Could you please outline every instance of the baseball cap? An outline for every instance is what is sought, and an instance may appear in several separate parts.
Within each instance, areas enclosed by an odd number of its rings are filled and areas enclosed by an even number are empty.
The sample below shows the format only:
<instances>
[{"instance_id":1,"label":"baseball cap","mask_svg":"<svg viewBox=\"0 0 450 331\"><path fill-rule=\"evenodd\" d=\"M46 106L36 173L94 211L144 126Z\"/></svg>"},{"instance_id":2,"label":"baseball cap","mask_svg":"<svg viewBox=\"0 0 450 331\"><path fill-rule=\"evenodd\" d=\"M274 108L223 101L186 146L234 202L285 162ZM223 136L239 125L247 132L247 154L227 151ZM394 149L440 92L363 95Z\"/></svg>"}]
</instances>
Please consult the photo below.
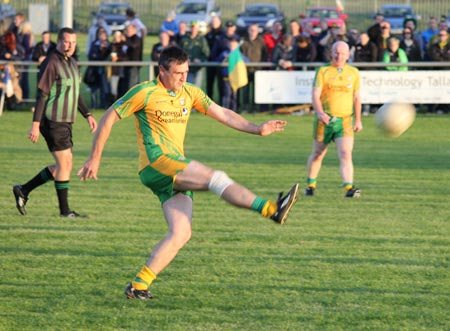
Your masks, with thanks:
<instances>
[{"instance_id":1,"label":"baseball cap","mask_svg":"<svg viewBox=\"0 0 450 331\"><path fill-rule=\"evenodd\" d=\"M227 21L225 25L227 27L231 27L235 26L234 22L232 21Z\"/></svg>"}]
</instances>

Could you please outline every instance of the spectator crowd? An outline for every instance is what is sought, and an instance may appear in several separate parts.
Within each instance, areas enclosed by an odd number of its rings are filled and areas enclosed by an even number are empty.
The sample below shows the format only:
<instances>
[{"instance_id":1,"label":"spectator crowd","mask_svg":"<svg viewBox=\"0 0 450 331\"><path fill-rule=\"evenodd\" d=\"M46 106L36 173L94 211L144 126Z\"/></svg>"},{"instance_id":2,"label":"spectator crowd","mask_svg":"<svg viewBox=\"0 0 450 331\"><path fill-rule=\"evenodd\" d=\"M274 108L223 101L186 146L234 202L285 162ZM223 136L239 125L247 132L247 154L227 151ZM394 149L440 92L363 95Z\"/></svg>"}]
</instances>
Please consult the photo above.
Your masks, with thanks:
<instances>
[{"instance_id":1,"label":"spectator crowd","mask_svg":"<svg viewBox=\"0 0 450 331\"><path fill-rule=\"evenodd\" d=\"M150 47L151 53L148 59L143 58L144 40L148 30L133 10L129 9L127 13L128 20L124 31L112 31L101 16L97 16L89 30L86 51L87 58L91 61L157 61L162 50L170 45L178 45L188 53L190 60L189 82L205 88L208 95L213 95L216 84L219 92L219 103L237 111L237 95L232 93L229 82L227 68L223 66L201 66L206 62L222 63L227 61L229 55L237 41L245 62L269 62L278 70L295 70L295 63L316 62L329 62L331 58L331 46L337 41L342 40L348 43L351 51L350 63L366 62L403 63L424 61L441 62L450 62L450 54L449 29L445 17L438 18L430 17L425 31L418 31L416 19L408 18L404 19L402 35L392 35L390 24L380 13L375 16L373 24L364 31L353 29L346 30L338 26L329 26L325 20L320 22L320 32L309 23L303 24L298 20L291 20L285 30L280 22L275 22L269 31L261 33L257 24L250 25L245 35L241 37L236 32L236 24L230 20L223 24L219 16L213 17L207 33L203 35L199 33L198 21L175 23L175 13L171 11L161 24L158 42ZM8 61L36 61L40 64L55 47L48 31L43 32L41 41L35 43L31 27L24 14L17 13L12 25L8 28L0 20L0 59ZM83 80L91 90L91 107L105 108L139 81L140 66L115 66L110 67L100 66L88 66ZM22 91L6 104L10 109L14 109L16 103L28 98L30 93L27 68L23 67L19 74L16 68L9 68ZM250 110L255 110L254 99L254 74L258 67L248 66L248 85L239 90L243 106ZM408 66L383 66L383 70L393 70L400 71L421 69ZM436 112L438 107L448 113L449 106L430 105L427 111ZM362 70L366 69L358 66Z\"/></svg>"}]
</instances>

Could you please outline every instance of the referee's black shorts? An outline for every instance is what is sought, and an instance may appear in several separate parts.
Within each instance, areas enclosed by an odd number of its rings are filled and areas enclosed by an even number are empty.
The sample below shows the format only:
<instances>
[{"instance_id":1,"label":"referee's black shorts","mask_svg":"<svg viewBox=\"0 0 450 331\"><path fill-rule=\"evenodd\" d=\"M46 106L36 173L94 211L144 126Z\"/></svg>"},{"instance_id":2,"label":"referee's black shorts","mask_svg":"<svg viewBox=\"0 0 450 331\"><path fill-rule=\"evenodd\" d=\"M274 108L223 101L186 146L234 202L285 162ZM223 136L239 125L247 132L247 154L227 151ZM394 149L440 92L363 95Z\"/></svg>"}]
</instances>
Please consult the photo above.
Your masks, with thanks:
<instances>
[{"instance_id":1,"label":"referee's black shorts","mask_svg":"<svg viewBox=\"0 0 450 331\"><path fill-rule=\"evenodd\" d=\"M44 116L40 124L40 131L42 135L45 139L50 152L60 151L73 148L72 133L72 123L59 122L55 122L48 119Z\"/></svg>"}]
</instances>

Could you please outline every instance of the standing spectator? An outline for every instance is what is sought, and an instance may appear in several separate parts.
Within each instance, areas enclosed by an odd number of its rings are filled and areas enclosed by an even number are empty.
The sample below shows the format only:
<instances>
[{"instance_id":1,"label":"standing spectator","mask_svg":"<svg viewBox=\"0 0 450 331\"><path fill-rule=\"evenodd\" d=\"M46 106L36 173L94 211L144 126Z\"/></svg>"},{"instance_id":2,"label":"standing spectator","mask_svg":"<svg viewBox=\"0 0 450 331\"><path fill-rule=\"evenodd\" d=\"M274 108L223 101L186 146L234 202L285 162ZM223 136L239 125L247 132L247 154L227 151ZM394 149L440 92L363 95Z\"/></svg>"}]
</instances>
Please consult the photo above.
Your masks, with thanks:
<instances>
[{"instance_id":1,"label":"standing spectator","mask_svg":"<svg viewBox=\"0 0 450 331\"><path fill-rule=\"evenodd\" d=\"M247 36L245 37L240 49L243 55L248 58L249 62L267 62L267 49L265 43L263 39L259 34L259 28L257 24L251 24L248 28L247 32ZM249 107L251 112L254 106L255 72L259 68L251 66L247 68L248 84L242 88L243 98L243 103Z\"/></svg>"},{"instance_id":2,"label":"standing spectator","mask_svg":"<svg viewBox=\"0 0 450 331\"><path fill-rule=\"evenodd\" d=\"M385 51L383 58L383 63L408 63L408 58L404 50L400 48L400 40L395 37L391 37L388 41L388 47ZM386 70L393 71L407 71L409 67L405 66L393 66L391 67L386 67Z\"/></svg>"},{"instance_id":3,"label":"standing spectator","mask_svg":"<svg viewBox=\"0 0 450 331\"><path fill-rule=\"evenodd\" d=\"M431 61L440 62L446 62L450 63L450 45L449 34L448 29L444 28L445 29L440 30L438 34L439 40L432 44L429 50L429 54ZM428 106L428 112L447 113L450 111L450 104L433 104ZM444 68L440 68L441 71Z\"/></svg>"},{"instance_id":4,"label":"standing spectator","mask_svg":"<svg viewBox=\"0 0 450 331\"><path fill-rule=\"evenodd\" d=\"M159 60L160 55L163 50L171 45L170 41L170 37L168 33L162 30L159 34L159 42L153 45L151 53L151 60L156 62L160 61ZM154 69L155 76L159 75L159 68L157 65Z\"/></svg>"},{"instance_id":5,"label":"standing spectator","mask_svg":"<svg viewBox=\"0 0 450 331\"><path fill-rule=\"evenodd\" d=\"M204 70L202 66L197 66L203 62L206 62L210 54L209 46L205 38L199 34L199 26L197 21L193 21L191 24L191 29L190 34L182 39L180 47L189 55L190 64L196 64L196 66L192 65L189 68L189 72L187 78L188 82L196 85L202 89Z\"/></svg>"},{"instance_id":6,"label":"standing spectator","mask_svg":"<svg viewBox=\"0 0 450 331\"><path fill-rule=\"evenodd\" d=\"M320 41L329 36L331 32L331 28L328 25L327 20L322 18L319 22L320 32L321 33L315 34L310 34L314 36L313 39L312 39L316 46L317 51L317 55L316 57L318 61L323 62L327 62L324 57L325 48L326 48Z\"/></svg>"},{"instance_id":7,"label":"standing spectator","mask_svg":"<svg viewBox=\"0 0 450 331\"><path fill-rule=\"evenodd\" d=\"M323 48L322 51L322 61L327 62L331 61L332 55L332 50L333 44L337 41L343 41L347 42L347 38L344 29L340 27L336 24L334 24L328 31L328 33L320 40L319 41L319 45Z\"/></svg>"},{"instance_id":8,"label":"standing spectator","mask_svg":"<svg viewBox=\"0 0 450 331\"><path fill-rule=\"evenodd\" d=\"M20 61L24 60L25 52L23 48L20 44L17 44L15 35L12 31L8 31L1 37L0 48L0 60L15 61ZM5 70L8 70L11 76L13 85L13 95L8 95L4 90L6 97L5 96L6 107L9 110L15 110L18 104L22 103L23 96L22 89L20 85L20 75L17 71L15 66L11 64L7 64L4 69L3 74L5 74Z\"/></svg>"},{"instance_id":9,"label":"standing spectator","mask_svg":"<svg viewBox=\"0 0 450 331\"><path fill-rule=\"evenodd\" d=\"M21 215L26 215L25 206L28 200L29 195L34 189L47 182L53 180L58 198L60 214L61 217L75 218L84 217L69 208L68 197L73 158L72 151L73 144L72 139L72 125L75 121L77 109L87 120L92 133L97 129L97 122L89 112L80 95L80 74L76 61L70 57L75 53L76 37L74 30L67 28L62 28L58 34L56 50L49 55L43 63L40 69L41 73L41 78L38 85L38 93L32 125L28 135L29 139L36 144L41 132L46 141L48 148L55 160L55 164L47 166L28 182L22 185L14 185L13 192L18 210Z\"/></svg>"},{"instance_id":10,"label":"standing spectator","mask_svg":"<svg viewBox=\"0 0 450 331\"><path fill-rule=\"evenodd\" d=\"M431 38L427 46L427 52L430 59L432 62L432 58L430 54L432 50L430 49L432 48L434 44L441 42L441 37L439 33L437 33ZM438 28L438 32L443 31L443 30L448 32L449 30L449 28L447 23L445 20L441 20L439 23Z\"/></svg>"},{"instance_id":11,"label":"standing spectator","mask_svg":"<svg viewBox=\"0 0 450 331\"><path fill-rule=\"evenodd\" d=\"M114 62L126 61L127 59L125 43L125 37L121 31L118 30L113 33L113 39L111 43L111 61ZM110 85L111 94L114 101L121 96L118 91L119 85L120 80L124 80L124 67L120 66L112 66L111 70Z\"/></svg>"},{"instance_id":12,"label":"standing spectator","mask_svg":"<svg viewBox=\"0 0 450 331\"><path fill-rule=\"evenodd\" d=\"M354 62L377 62L378 56L377 52L378 50L376 46L370 39L367 33L361 33L358 39L358 41L355 47Z\"/></svg>"},{"instance_id":13,"label":"standing spectator","mask_svg":"<svg viewBox=\"0 0 450 331\"><path fill-rule=\"evenodd\" d=\"M360 62L378 62L378 49L374 43L370 39L367 33L361 33L355 46L354 50L353 59L355 63ZM362 104L362 114L367 116L370 112L370 104ZM370 70L371 68L358 67L361 70Z\"/></svg>"},{"instance_id":14,"label":"standing spectator","mask_svg":"<svg viewBox=\"0 0 450 331\"><path fill-rule=\"evenodd\" d=\"M217 54L214 54L213 51L214 44L219 40L224 33L222 26L222 22L219 16L213 16L210 23L209 30L206 34L205 37L208 43L210 50L209 62L215 61ZM206 87L207 95L213 96L214 88L216 79L218 75L219 68L212 66L208 66L206 69ZM220 105L220 92L218 98L217 96L217 100L219 100Z\"/></svg>"},{"instance_id":15,"label":"standing spectator","mask_svg":"<svg viewBox=\"0 0 450 331\"><path fill-rule=\"evenodd\" d=\"M183 21L180 21L178 24L178 32L172 40L171 43L172 45L176 45L180 47L182 39L187 36L188 36L187 25L187 23Z\"/></svg>"},{"instance_id":16,"label":"standing spectator","mask_svg":"<svg viewBox=\"0 0 450 331\"><path fill-rule=\"evenodd\" d=\"M441 29L438 34L439 40L432 44L430 48L430 52L429 54L432 61L441 62L450 62L450 44L447 29Z\"/></svg>"},{"instance_id":17,"label":"standing spectator","mask_svg":"<svg viewBox=\"0 0 450 331\"><path fill-rule=\"evenodd\" d=\"M424 31L421 33L422 43L422 52L425 60L430 60L428 56L427 49L428 46L430 41L435 35L439 33L437 21L435 17L430 17L428 21L428 28Z\"/></svg>"},{"instance_id":18,"label":"standing spectator","mask_svg":"<svg viewBox=\"0 0 450 331\"><path fill-rule=\"evenodd\" d=\"M359 33L359 32L357 29L351 28L346 35L348 44L349 44L350 50L354 49L358 41Z\"/></svg>"},{"instance_id":19,"label":"standing spectator","mask_svg":"<svg viewBox=\"0 0 450 331\"><path fill-rule=\"evenodd\" d=\"M378 37L375 43L377 47L378 51L377 50L378 56L378 61L383 61L385 51L387 50L388 46L388 41L391 37L390 27L391 28L389 21L383 20L380 24L381 32Z\"/></svg>"},{"instance_id":20,"label":"standing spectator","mask_svg":"<svg viewBox=\"0 0 450 331\"><path fill-rule=\"evenodd\" d=\"M0 59L10 61L23 61L25 58L25 51L21 44L17 43L15 35L12 31L8 31L1 37L0 54Z\"/></svg>"},{"instance_id":21,"label":"standing spectator","mask_svg":"<svg viewBox=\"0 0 450 331\"><path fill-rule=\"evenodd\" d=\"M88 31L88 36L86 44L86 55L88 55L92 44L97 38L99 29L104 29L102 30L106 31L107 35L110 36L112 32L110 27L107 24L103 16L99 15L98 15L93 19L93 23L90 27Z\"/></svg>"},{"instance_id":22,"label":"standing spectator","mask_svg":"<svg viewBox=\"0 0 450 331\"><path fill-rule=\"evenodd\" d=\"M130 61L142 61L142 44L141 39L137 35L137 28L132 24L128 24L125 30L126 42L125 40L127 60ZM140 78L139 77L140 66L136 65L125 67L125 75L126 89L118 92L122 95L130 88L139 82Z\"/></svg>"},{"instance_id":23,"label":"standing spectator","mask_svg":"<svg viewBox=\"0 0 450 331\"><path fill-rule=\"evenodd\" d=\"M313 22L307 21L308 22L304 23L301 34L307 38L310 38L314 43L316 36L317 38L317 34L312 23Z\"/></svg>"},{"instance_id":24,"label":"standing spectator","mask_svg":"<svg viewBox=\"0 0 450 331\"><path fill-rule=\"evenodd\" d=\"M15 34L11 31L7 31L1 38L0 49L0 60L13 61L23 61L25 58L25 51L22 46L16 42ZM21 75L17 71L18 66L13 66L12 64L9 66L10 70L10 74L15 76L13 82L16 80L19 82L19 86L15 88L15 94L16 95L6 98L7 105L7 109L15 110L17 105L22 101L23 97L22 87L20 84Z\"/></svg>"},{"instance_id":25,"label":"standing spectator","mask_svg":"<svg viewBox=\"0 0 450 331\"><path fill-rule=\"evenodd\" d=\"M31 61L31 58L34 45L34 37L31 25L29 21L25 20L20 23L18 30L18 37L17 42L22 45L25 51L25 56L24 61ZM28 79L29 75L28 70L30 66L26 65L22 67L23 70L20 76L20 85L22 89L23 93L23 99L29 99L29 83Z\"/></svg>"},{"instance_id":26,"label":"standing spectator","mask_svg":"<svg viewBox=\"0 0 450 331\"><path fill-rule=\"evenodd\" d=\"M272 57L272 61L278 70L294 70L293 64L296 58L296 54L293 45L293 38L290 34L285 34L282 39L281 42L276 45L273 51Z\"/></svg>"},{"instance_id":27,"label":"standing spectator","mask_svg":"<svg viewBox=\"0 0 450 331\"><path fill-rule=\"evenodd\" d=\"M51 35L49 31L44 31L41 35L41 41L37 43L33 50L32 57L32 61L36 61L39 63L38 68L40 68L40 66L50 52L56 49L56 43L51 40ZM38 73L37 78L38 83L40 78L39 74Z\"/></svg>"},{"instance_id":28,"label":"standing spectator","mask_svg":"<svg viewBox=\"0 0 450 331\"><path fill-rule=\"evenodd\" d=\"M91 85L89 86L91 93L92 107L97 108L106 109L110 102L109 98L110 96L110 86L108 80L106 66L93 66L92 68L95 72L96 81ZM108 38L106 31L100 30L96 41L94 41L90 48L90 51L88 57L89 61L105 61L109 60L110 55L111 51L111 45ZM97 97L96 95L98 89L100 96L100 104L97 103Z\"/></svg>"},{"instance_id":29,"label":"standing spectator","mask_svg":"<svg viewBox=\"0 0 450 331\"><path fill-rule=\"evenodd\" d=\"M223 62L217 59L223 54L230 51L230 47L231 39L235 38L236 26L233 21L227 21L225 24L225 32L218 37L215 42L211 51L211 56L214 62ZM224 104L223 96L223 92L225 88L224 83L224 78L222 74L225 72L222 67L217 67L217 75L219 95L220 95L219 99L222 105Z\"/></svg>"},{"instance_id":30,"label":"standing spectator","mask_svg":"<svg viewBox=\"0 0 450 331\"><path fill-rule=\"evenodd\" d=\"M408 60L408 62L415 62L422 61L422 49L420 45L417 41L417 40L412 38L413 36L413 30L408 27L404 27L402 35L402 39L400 43L400 48L404 50L407 56Z\"/></svg>"},{"instance_id":31,"label":"standing spectator","mask_svg":"<svg viewBox=\"0 0 450 331\"><path fill-rule=\"evenodd\" d=\"M136 28L136 35L140 38L141 44L141 51L140 58L143 59L143 54L145 37L147 36L147 28L143 22L137 17L135 12L133 9L129 8L126 11L126 15L128 19L126 25L131 24L135 26Z\"/></svg>"},{"instance_id":32,"label":"standing spectator","mask_svg":"<svg viewBox=\"0 0 450 331\"><path fill-rule=\"evenodd\" d=\"M295 55L295 61L293 62L314 62L316 59L317 54L316 47L312 40L304 35L301 35L296 38Z\"/></svg>"},{"instance_id":33,"label":"standing spectator","mask_svg":"<svg viewBox=\"0 0 450 331\"><path fill-rule=\"evenodd\" d=\"M143 41L147 35L147 28L143 22L142 23L141 19L136 16L136 12L133 9L129 8L126 11L126 15L128 20L126 25L131 24L133 24L136 28L137 32L136 33L139 38Z\"/></svg>"},{"instance_id":34,"label":"standing spectator","mask_svg":"<svg viewBox=\"0 0 450 331\"><path fill-rule=\"evenodd\" d=\"M283 38L283 34L282 30L283 28L281 22L277 21L275 22L274 22L271 28L271 31L264 34L263 38L265 42L268 54L268 56L267 60L272 63L272 57L273 51L275 47L282 39Z\"/></svg>"},{"instance_id":35,"label":"standing spectator","mask_svg":"<svg viewBox=\"0 0 450 331\"><path fill-rule=\"evenodd\" d=\"M26 17L24 13L20 12L18 12L14 17L14 19L10 26L9 30L13 32L16 37L16 40L18 40L19 31L19 27L22 22L26 21Z\"/></svg>"},{"instance_id":36,"label":"standing spectator","mask_svg":"<svg viewBox=\"0 0 450 331\"><path fill-rule=\"evenodd\" d=\"M374 21L372 25L368 28L367 33L369 37L370 41L377 45L380 36L382 32L382 27L381 27L383 20L384 22L384 17L381 13L377 13L374 18Z\"/></svg>"},{"instance_id":37,"label":"standing spectator","mask_svg":"<svg viewBox=\"0 0 450 331\"><path fill-rule=\"evenodd\" d=\"M179 31L179 27L176 21L175 20L176 15L175 11L171 10L173 11L169 11L167 15L160 28L160 32L163 31L168 33L170 37L171 42L175 42L176 36L177 35Z\"/></svg>"},{"instance_id":38,"label":"standing spectator","mask_svg":"<svg viewBox=\"0 0 450 331\"><path fill-rule=\"evenodd\" d=\"M360 197L361 191L353 185L354 173L352 157L354 142L354 132L360 132L363 128L361 119L360 82L359 70L347 64L349 53L348 44L342 41L337 41L332 48L332 62L317 69L313 84L312 101L316 116L314 123L314 140L312 152L308 160L307 185L304 195L313 196L315 192L317 178L319 174L323 160L327 152L329 144L334 141L338 152L340 167L340 171L346 198Z\"/></svg>"},{"instance_id":39,"label":"standing spectator","mask_svg":"<svg viewBox=\"0 0 450 331\"><path fill-rule=\"evenodd\" d=\"M234 92L232 88L230 83L229 78L228 66L221 67L222 72L221 75L223 81L221 93L222 93L222 99L223 107L230 109L237 112L238 101L237 98L237 92ZM229 49L223 51L219 55L216 61L222 63L228 63L229 56L235 49L239 47L240 38L237 34L233 34L233 35L229 37Z\"/></svg>"},{"instance_id":40,"label":"standing spectator","mask_svg":"<svg viewBox=\"0 0 450 331\"><path fill-rule=\"evenodd\" d=\"M416 27L417 29L417 23L416 19L411 17L406 17L403 23L403 27L405 28L409 28L412 32L412 38L415 42L418 46L419 44L420 57L423 58L423 53L422 48L423 48L421 35L417 32Z\"/></svg>"},{"instance_id":41,"label":"standing spectator","mask_svg":"<svg viewBox=\"0 0 450 331\"><path fill-rule=\"evenodd\" d=\"M289 32L288 32L292 37L293 45L295 45L295 38L301 35L302 30L301 26L298 21L299 20L293 19L289 22Z\"/></svg>"}]
</instances>

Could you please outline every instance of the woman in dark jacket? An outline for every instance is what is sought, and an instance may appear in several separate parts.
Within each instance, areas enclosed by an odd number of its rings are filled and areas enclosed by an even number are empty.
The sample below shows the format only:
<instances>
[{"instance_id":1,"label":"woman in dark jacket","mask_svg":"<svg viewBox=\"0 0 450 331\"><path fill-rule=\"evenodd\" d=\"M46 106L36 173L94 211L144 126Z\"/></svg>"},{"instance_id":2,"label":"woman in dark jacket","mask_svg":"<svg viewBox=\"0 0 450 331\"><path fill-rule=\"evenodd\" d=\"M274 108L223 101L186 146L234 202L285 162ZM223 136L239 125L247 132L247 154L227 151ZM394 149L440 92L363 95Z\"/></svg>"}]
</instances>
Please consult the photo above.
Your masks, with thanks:
<instances>
[{"instance_id":1,"label":"woman in dark jacket","mask_svg":"<svg viewBox=\"0 0 450 331\"><path fill-rule=\"evenodd\" d=\"M420 46L418 42L414 38L412 29L408 27L404 27L403 32L402 39L400 43L400 48L404 50L408 58L409 63L410 62L415 62L422 61L421 47Z\"/></svg>"}]
</instances>

